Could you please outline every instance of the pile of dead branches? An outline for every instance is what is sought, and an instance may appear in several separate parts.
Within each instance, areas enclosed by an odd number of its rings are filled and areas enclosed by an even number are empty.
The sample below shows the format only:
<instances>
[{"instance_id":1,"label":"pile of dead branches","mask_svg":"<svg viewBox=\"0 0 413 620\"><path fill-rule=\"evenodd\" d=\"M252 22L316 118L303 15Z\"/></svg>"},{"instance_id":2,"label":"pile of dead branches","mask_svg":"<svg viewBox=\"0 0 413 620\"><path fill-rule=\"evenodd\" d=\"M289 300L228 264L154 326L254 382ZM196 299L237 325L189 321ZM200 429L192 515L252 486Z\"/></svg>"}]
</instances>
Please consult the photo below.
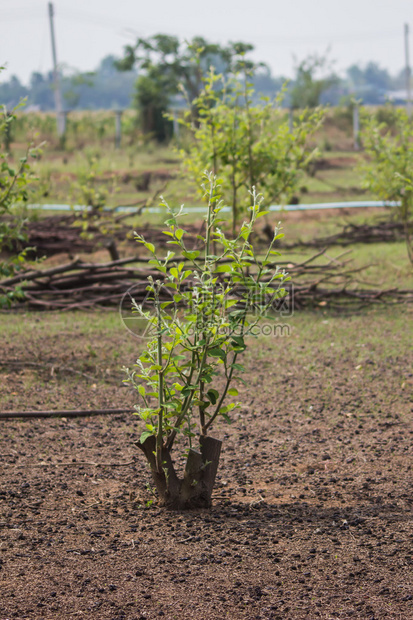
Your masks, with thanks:
<instances>
[{"instance_id":1,"label":"pile of dead branches","mask_svg":"<svg viewBox=\"0 0 413 620\"><path fill-rule=\"evenodd\" d=\"M75 224L77 219L75 215L62 215L60 216L52 216L28 222L25 232L27 236L26 247L33 248L33 254L40 257L46 256L47 257L62 253L75 254L80 253L92 253L100 246L104 245L106 241L105 235L100 232L96 225L89 224L87 234L81 226ZM126 231L122 230L120 234L124 235Z\"/></svg>"},{"instance_id":2,"label":"pile of dead branches","mask_svg":"<svg viewBox=\"0 0 413 620\"><path fill-rule=\"evenodd\" d=\"M92 253L105 247L114 261L119 257L114 252L114 245L125 242L135 244L133 231L138 229L139 233L144 235L147 240L157 245L166 241L161 229L151 227L147 224L135 226L127 225L121 221L131 214L122 214L118 216L113 216L110 221L110 234L105 227L105 220L95 222L86 220L82 221L79 217L73 214L45 217L39 220L28 221L25 233L27 237L23 247L32 248L31 255L38 257L48 257L58 254L66 253L70 256L82 253ZM196 240L196 235L200 233L200 226L188 226L188 238L192 237Z\"/></svg>"},{"instance_id":3,"label":"pile of dead branches","mask_svg":"<svg viewBox=\"0 0 413 620\"><path fill-rule=\"evenodd\" d=\"M52 216L28 222L26 232L27 238L26 247L34 248L32 255L39 257L48 257L58 254L65 253L71 256L82 253L92 253L103 248L107 249L113 261L119 257L116 248L119 243L134 243L133 231L137 228L126 224L122 220L132 216L124 213L120 215L112 214L110 222L110 235L105 228L105 222L87 222L87 227L83 226L82 222L76 214ZM375 243L404 241L405 235L403 223L393 220L386 219L373 224L366 223L362 224L348 223L336 234L315 238L308 241L299 240L291 242L279 241L279 247L285 249L292 249L300 247L318 248L319 249L332 246L341 246L345 247L357 243ZM139 231L150 242L156 245L162 244L164 237L160 228L139 224ZM188 239L192 237L196 244L196 236L201 233L199 225L193 225L188 228ZM264 228L262 232L272 238L273 227L269 225Z\"/></svg>"},{"instance_id":4,"label":"pile of dead branches","mask_svg":"<svg viewBox=\"0 0 413 620\"><path fill-rule=\"evenodd\" d=\"M309 241L298 240L291 242L281 241L278 246L287 249L291 249L299 247L322 248L329 246L347 246L359 243L367 244L376 243L405 241L405 229L403 223L393 220L383 220L373 224L362 224L348 223L337 233L332 235L321 237L317 237Z\"/></svg>"},{"instance_id":5,"label":"pile of dead branches","mask_svg":"<svg viewBox=\"0 0 413 620\"><path fill-rule=\"evenodd\" d=\"M150 274L157 279L162 279L162 274L149 268L147 258L137 256L104 263L87 263L78 258L61 266L48 269L38 269L24 272L14 277L0 281L0 292L5 294L19 287L24 296L20 304L21 308L52 310L67 310L101 308L118 306L122 303L131 304L131 296L140 304L147 296L147 279ZM283 315L291 314L293 309L327 305L339 309L360 307L373 303L411 303L413 299L413 291L396 289L378 290L371 288L361 288L357 283L357 277L361 269L352 267L351 262L346 253L334 258L328 256L325 249L303 262L299 263L276 263L291 276L291 281L286 284L287 295L279 304L276 309ZM164 290L165 300L169 300L171 295L166 283Z\"/></svg>"}]
</instances>

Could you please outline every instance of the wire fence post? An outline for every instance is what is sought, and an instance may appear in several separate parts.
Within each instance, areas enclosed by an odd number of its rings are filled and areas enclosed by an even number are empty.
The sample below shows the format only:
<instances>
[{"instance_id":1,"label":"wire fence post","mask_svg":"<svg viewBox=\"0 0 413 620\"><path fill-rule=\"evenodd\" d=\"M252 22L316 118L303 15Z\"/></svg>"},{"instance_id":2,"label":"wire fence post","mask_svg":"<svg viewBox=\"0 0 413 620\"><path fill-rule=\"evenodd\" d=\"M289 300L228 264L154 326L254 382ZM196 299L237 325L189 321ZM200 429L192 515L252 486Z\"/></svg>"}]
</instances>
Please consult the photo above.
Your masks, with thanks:
<instances>
[{"instance_id":1,"label":"wire fence post","mask_svg":"<svg viewBox=\"0 0 413 620\"><path fill-rule=\"evenodd\" d=\"M119 109L118 109L116 110L115 111L115 149L119 149L121 145L122 132L121 134L121 121L123 110Z\"/></svg>"},{"instance_id":2,"label":"wire fence post","mask_svg":"<svg viewBox=\"0 0 413 620\"><path fill-rule=\"evenodd\" d=\"M290 133L293 133L294 122L293 109L294 108L289 108L288 116L289 128Z\"/></svg>"},{"instance_id":3,"label":"wire fence post","mask_svg":"<svg viewBox=\"0 0 413 620\"><path fill-rule=\"evenodd\" d=\"M356 103L354 103L353 110L353 132L354 146L354 150L356 151L360 150L360 132L359 109L359 105Z\"/></svg>"}]
</instances>

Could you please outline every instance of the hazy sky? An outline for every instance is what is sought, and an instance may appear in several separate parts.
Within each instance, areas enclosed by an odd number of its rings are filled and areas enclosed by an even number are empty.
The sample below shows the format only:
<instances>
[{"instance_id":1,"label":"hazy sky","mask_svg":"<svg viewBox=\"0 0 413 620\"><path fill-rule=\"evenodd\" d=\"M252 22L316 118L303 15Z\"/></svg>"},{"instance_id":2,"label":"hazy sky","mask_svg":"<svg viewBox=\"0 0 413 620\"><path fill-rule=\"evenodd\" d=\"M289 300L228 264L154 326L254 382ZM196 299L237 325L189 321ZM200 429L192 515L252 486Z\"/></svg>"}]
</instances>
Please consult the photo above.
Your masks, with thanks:
<instances>
[{"instance_id":1,"label":"hazy sky","mask_svg":"<svg viewBox=\"0 0 413 620\"><path fill-rule=\"evenodd\" d=\"M241 40L256 45L255 58L266 62L271 68L274 75L293 75L294 57L300 60L315 51L322 55L329 48L329 58L335 61L334 67L338 73L353 63L364 63L373 60L394 73L404 66L403 24L408 22L413 31L413 0L282 0L207 0L202 2L190 0L54 0L58 60L60 64L82 70L93 70L106 54L121 55L124 45L135 42L137 36L148 36L158 33L174 34L186 38L199 35L216 42ZM48 71L52 65L47 2L36 0L0 0L0 65L6 63L8 70L2 76L3 80L15 73L25 83L32 71ZM413 36L410 37L413 59Z\"/></svg>"}]
</instances>

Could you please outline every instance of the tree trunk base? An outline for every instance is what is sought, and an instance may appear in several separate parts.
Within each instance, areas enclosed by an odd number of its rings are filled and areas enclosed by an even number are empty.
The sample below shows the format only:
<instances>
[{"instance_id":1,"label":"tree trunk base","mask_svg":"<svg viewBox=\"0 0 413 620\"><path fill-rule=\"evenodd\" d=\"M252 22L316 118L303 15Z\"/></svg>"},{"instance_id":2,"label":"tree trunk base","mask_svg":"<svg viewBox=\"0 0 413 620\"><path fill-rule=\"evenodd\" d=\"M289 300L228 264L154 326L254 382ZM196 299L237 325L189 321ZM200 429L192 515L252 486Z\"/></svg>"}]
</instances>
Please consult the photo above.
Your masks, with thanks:
<instances>
[{"instance_id":1,"label":"tree trunk base","mask_svg":"<svg viewBox=\"0 0 413 620\"><path fill-rule=\"evenodd\" d=\"M169 451L164 449L162 453L162 471L158 471L155 457L156 445L155 436L147 437L143 444L138 443L139 448L143 451L151 467L152 477L160 498L162 506L172 510L182 510L206 508L211 508L211 498L217 472L222 442L211 437L204 436L200 438L200 451L190 449L189 451L183 479L179 479L174 468Z\"/></svg>"}]
</instances>

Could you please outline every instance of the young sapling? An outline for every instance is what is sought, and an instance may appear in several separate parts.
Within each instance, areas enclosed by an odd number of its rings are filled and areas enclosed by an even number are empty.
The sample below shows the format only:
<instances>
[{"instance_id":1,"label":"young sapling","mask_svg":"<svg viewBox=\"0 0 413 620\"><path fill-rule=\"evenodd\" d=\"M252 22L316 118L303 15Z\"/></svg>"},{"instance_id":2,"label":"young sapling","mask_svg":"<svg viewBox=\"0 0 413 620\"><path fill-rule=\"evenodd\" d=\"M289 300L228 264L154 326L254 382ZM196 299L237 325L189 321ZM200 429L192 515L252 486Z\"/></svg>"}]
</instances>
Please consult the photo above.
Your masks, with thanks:
<instances>
[{"instance_id":1,"label":"young sapling","mask_svg":"<svg viewBox=\"0 0 413 620\"><path fill-rule=\"evenodd\" d=\"M208 434L219 416L230 422L230 414L240 405L232 400L239 395L235 385L243 380L241 376L244 369L238 360L247 347L246 337L254 334L257 324L265 317L271 318L271 311L286 294L283 284L290 278L274 264L276 240L283 236L278 226L274 231L273 239L260 257L256 252L251 239L256 221L266 213L261 208L262 197L252 190L250 213L234 238L228 238L220 225L224 222L219 218L222 207L219 182L212 173L205 176L204 190L207 201L206 230L198 238L200 249L189 249L185 239L185 231L180 222L184 214L183 207L176 213L164 202L169 214L164 233L168 244L175 249L161 258L153 245L136 233L136 240L150 252L149 264L159 273L159 278L149 276L145 306L133 302L134 310L148 322L151 336L145 349L132 369L126 369L128 382L138 391L141 400L136 412L145 425L138 444L150 466L154 483L163 505L173 509L209 507L220 455L221 442ZM178 440L187 459L183 478L178 477L171 453Z\"/></svg>"}]
</instances>

